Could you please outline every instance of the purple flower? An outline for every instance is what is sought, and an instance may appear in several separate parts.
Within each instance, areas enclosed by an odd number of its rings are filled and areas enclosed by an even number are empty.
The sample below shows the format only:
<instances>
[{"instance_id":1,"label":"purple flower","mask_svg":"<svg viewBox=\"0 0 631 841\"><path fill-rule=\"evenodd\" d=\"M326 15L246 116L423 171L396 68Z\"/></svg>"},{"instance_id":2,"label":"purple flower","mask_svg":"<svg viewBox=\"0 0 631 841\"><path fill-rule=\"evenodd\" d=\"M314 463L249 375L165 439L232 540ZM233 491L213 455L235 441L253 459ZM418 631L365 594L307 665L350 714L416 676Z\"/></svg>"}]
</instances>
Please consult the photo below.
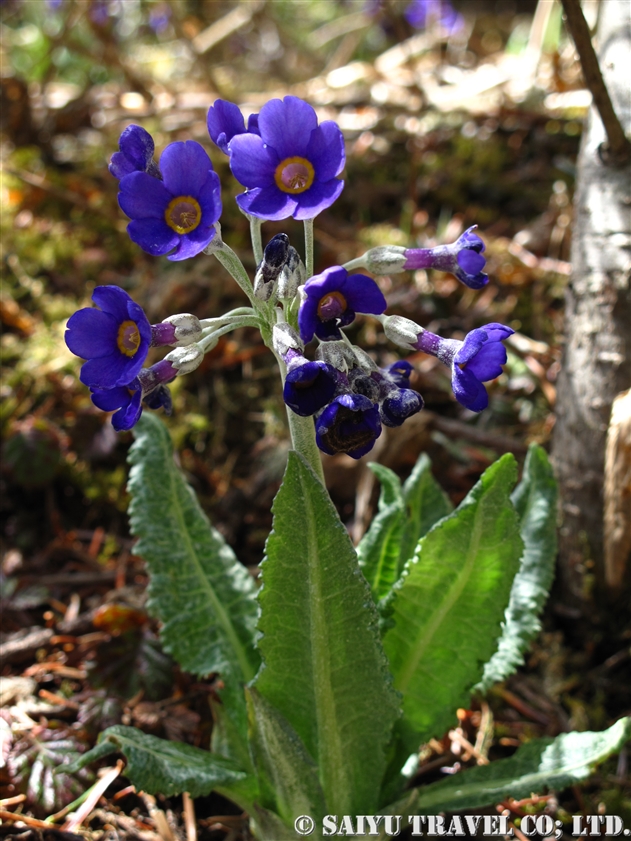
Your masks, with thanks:
<instances>
[{"instance_id":1,"label":"purple flower","mask_svg":"<svg viewBox=\"0 0 631 841\"><path fill-rule=\"evenodd\" d=\"M402 425L404 421L421 410L424 405L423 399L419 393L410 388L410 376L413 369L411 364L405 360L398 360L380 371L381 391L379 407L381 420L384 425L391 427L396 427Z\"/></svg>"},{"instance_id":2,"label":"purple flower","mask_svg":"<svg viewBox=\"0 0 631 841\"><path fill-rule=\"evenodd\" d=\"M405 255L406 261L403 267L407 270L414 270L424 268L430 268L452 273L465 285L473 289L479 289L488 283L489 278L482 270L486 261L482 254L486 246L479 236L473 232L477 226L472 226L463 233L455 243L427 249L405 249Z\"/></svg>"},{"instance_id":3,"label":"purple flower","mask_svg":"<svg viewBox=\"0 0 631 841\"><path fill-rule=\"evenodd\" d=\"M345 453L353 458L358 459L370 451L381 432L381 426L378 405L365 396L357 394L342 394L334 399L320 414L316 420L316 444L322 451L330 455Z\"/></svg>"},{"instance_id":4,"label":"purple flower","mask_svg":"<svg viewBox=\"0 0 631 841\"><path fill-rule=\"evenodd\" d=\"M399 388L392 391L380 404L380 416L383 424L390 427L397 427L402 425L408 418L417 413L423 408L424 403L423 399L419 393L409 388Z\"/></svg>"},{"instance_id":5,"label":"purple flower","mask_svg":"<svg viewBox=\"0 0 631 841\"><path fill-rule=\"evenodd\" d=\"M248 119L248 125L246 130L244 119L238 106L228 101L219 99L210 107L207 117L207 127L211 139L225 154L229 154L228 144L234 136L241 134L248 133L259 135L258 126L258 114L252 114Z\"/></svg>"},{"instance_id":6,"label":"purple flower","mask_svg":"<svg viewBox=\"0 0 631 841\"><path fill-rule=\"evenodd\" d=\"M309 279L304 287L304 299L298 312L298 323L301 337L304 342L310 341L314 334L323 340L342 338L340 328L348 325L354 320L356 313L377 314L383 313L387 306L386 300L375 281L367 276L359 274L349 275L344 267L334 266Z\"/></svg>"},{"instance_id":7,"label":"purple flower","mask_svg":"<svg viewBox=\"0 0 631 841\"><path fill-rule=\"evenodd\" d=\"M410 384L410 378L414 367L406 360L398 360L381 370L392 380L392 382L400 388L409 388Z\"/></svg>"},{"instance_id":8,"label":"purple flower","mask_svg":"<svg viewBox=\"0 0 631 841\"><path fill-rule=\"evenodd\" d=\"M161 3L151 8L149 14L149 26L158 34L162 33L168 28L171 16L171 10L167 3Z\"/></svg>"},{"instance_id":9,"label":"purple flower","mask_svg":"<svg viewBox=\"0 0 631 841\"><path fill-rule=\"evenodd\" d=\"M172 405L169 389L164 385L177 377L178 371L168 360L162 360L149 368L141 370L136 378L125 385L109 388L101 388L91 387L91 399L95 406L104 411L113 411L112 424L116 431L129 430L136 424L142 413L141 400L145 402L148 407L153 409L164 408L167 415L171 414Z\"/></svg>"},{"instance_id":10,"label":"purple flower","mask_svg":"<svg viewBox=\"0 0 631 841\"><path fill-rule=\"evenodd\" d=\"M133 172L122 178L120 184L119 203L122 209L132 220L126 228L131 238L147 252L155 256L165 255L174 250L167 259L178 261L198 255L211 241L216 233L215 225L221 213L220 181L205 150L195 141L179 141L167 145L160 159L161 181L146 172Z\"/></svg>"},{"instance_id":11,"label":"purple flower","mask_svg":"<svg viewBox=\"0 0 631 841\"><path fill-rule=\"evenodd\" d=\"M313 415L331 401L338 387L341 374L331 365L322 361L308 361L298 353L293 352L293 357L289 365L283 392L283 398L287 406L297 414L304 417Z\"/></svg>"},{"instance_id":12,"label":"purple flower","mask_svg":"<svg viewBox=\"0 0 631 841\"><path fill-rule=\"evenodd\" d=\"M456 399L465 407L475 412L480 412L488 406L488 395L483 383L499 376L507 359L507 351L501 342L514 333L513 329L497 323L491 323L469 332L463 341L444 339L427 331L420 332L415 348L435 356L452 369L452 386Z\"/></svg>"},{"instance_id":13,"label":"purple flower","mask_svg":"<svg viewBox=\"0 0 631 841\"><path fill-rule=\"evenodd\" d=\"M130 125L123 130L119 140L119 152L114 153L110 161L109 170L114 177L120 179L129 174L136 171L147 172L153 177L162 178L157 165L153 159L154 151L154 141L150 134L143 128L137 125Z\"/></svg>"},{"instance_id":14,"label":"purple flower","mask_svg":"<svg viewBox=\"0 0 631 841\"><path fill-rule=\"evenodd\" d=\"M237 196L237 203L244 212L263 219L278 220L291 216L298 220L312 219L336 200L345 183L337 178L344 167L345 157L343 136L335 121L326 121L319 125L314 109L307 103L293 96L287 96L282 100L274 99L264 105L258 117L258 134L251 131L234 133L228 143L231 169L237 180L247 188L247 192ZM229 124L227 118L224 125L226 139L235 128L237 122L235 114ZM217 134L217 143L222 135Z\"/></svg>"},{"instance_id":15,"label":"purple flower","mask_svg":"<svg viewBox=\"0 0 631 841\"><path fill-rule=\"evenodd\" d=\"M73 314L68 321L64 340L72 353L87 360L81 370L80 379L84 384L97 389L109 389L130 383L138 374L146 358L152 337L151 327L141 307L135 303L125 291L115 286L98 286L93 292L92 299L100 309L84 308Z\"/></svg>"},{"instance_id":16,"label":"purple flower","mask_svg":"<svg viewBox=\"0 0 631 841\"><path fill-rule=\"evenodd\" d=\"M438 24L450 34L461 27L463 22L462 16L453 8L449 0L412 0L404 12L404 16L410 25L417 29L424 29L433 24Z\"/></svg>"},{"instance_id":17,"label":"purple flower","mask_svg":"<svg viewBox=\"0 0 631 841\"><path fill-rule=\"evenodd\" d=\"M364 370L360 366L350 371L348 377L351 393L361 394L378 403L381 422L386 426L395 427L402 425L405 420L420 411L424 404L421 394L409 388L409 378L413 368L408 362L401 360L383 369Z\"/></svg>"},{"instance_id":18,"label":"purple flower","mask_svg":"<svg viewBox=\"0 0 631 841\"><path fill-rule=\"evenodd\" d=\"M89 17L93 23L100 27L104 27L108 24L110 17L110 5L109 0L92 0L89 11Z\"/></svg>"},{"instance_id":19,"label":"purple flower","mask_svg":"<svg viewBox=\"0 0 631 841\"><path fill-rule=\"evenodd\" d=\"M153 391L147 395L144 399L146 406L155 410L163 408L166 415L169 416L172 414L172 398L169 388L165 385L161 385Z\"/></svg>"},{"instance_id":20,"label":"purple flower","mask_svg":"<svg viewBox=\"0 0 631 841\"><path fill-rule=\"evenodd\" d=\"M112 424L115 430L119 432L131 429L138 421L142 412L141 400L142 392L139 381L135 379L129 385L106 389L91 388L91 400L97 408L107 412L114 411L115 413L112 418Z\"/></svg>"}]
</instances>

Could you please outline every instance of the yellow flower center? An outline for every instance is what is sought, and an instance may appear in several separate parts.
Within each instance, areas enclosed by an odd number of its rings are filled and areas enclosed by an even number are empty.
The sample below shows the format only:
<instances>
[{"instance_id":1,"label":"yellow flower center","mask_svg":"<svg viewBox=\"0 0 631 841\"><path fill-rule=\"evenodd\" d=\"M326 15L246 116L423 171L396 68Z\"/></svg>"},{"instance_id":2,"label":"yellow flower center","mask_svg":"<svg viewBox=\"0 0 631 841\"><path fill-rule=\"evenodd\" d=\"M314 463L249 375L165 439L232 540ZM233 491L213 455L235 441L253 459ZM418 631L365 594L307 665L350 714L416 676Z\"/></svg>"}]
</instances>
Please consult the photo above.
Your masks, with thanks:
<instances>
[{"instance_id":1,"label":"yellow flower center","mask_svg":"<svg viewBox=\"0 0 631 841\"><path fill-rule=\"evenodd\" d=\"M136 323L130 320L121 323L118 330L117 341L117 345L120 352L126 356L133 357L138 349L141 341L141 337Z\"/></svg>"},{"instance_id":2,"label":"yellow flower center","mask_svg":"<svg viewBox=\"0 0 631 841\"><path fill-rule=\"evenodd\" d=\"M318 318L322 321L328 321L334 318L339 318L347 310L347 301L341 292L334 291L327 294L320 299L317 310Z\"/></svg>"},{"instance_id":3,"label":"yellow flower center","mask_svg":"<svg viewBox=\"0 0 631 841\"><path fill-rule=\"evenodd\" d=\"M202 213L201 208L197 200L190 196L180 196L171 200L165 211L165 221L175 232L181 235L186 234L193 230L199 225Z\"/></svg>"},{"instance_id":4,"label":"yellow flower center","mask_svg":"<svg viewBox=\"0 0 631 841\"><path fill-rule=\"evenodd\" d=\"M301 193L309 189L313 183L315 176L313 165L309 161L304 158L296 156L287 158L280 162L276 168L274 176L276 184L280 190L286 193L295 194Z\"/></svg>"}]
</instances>

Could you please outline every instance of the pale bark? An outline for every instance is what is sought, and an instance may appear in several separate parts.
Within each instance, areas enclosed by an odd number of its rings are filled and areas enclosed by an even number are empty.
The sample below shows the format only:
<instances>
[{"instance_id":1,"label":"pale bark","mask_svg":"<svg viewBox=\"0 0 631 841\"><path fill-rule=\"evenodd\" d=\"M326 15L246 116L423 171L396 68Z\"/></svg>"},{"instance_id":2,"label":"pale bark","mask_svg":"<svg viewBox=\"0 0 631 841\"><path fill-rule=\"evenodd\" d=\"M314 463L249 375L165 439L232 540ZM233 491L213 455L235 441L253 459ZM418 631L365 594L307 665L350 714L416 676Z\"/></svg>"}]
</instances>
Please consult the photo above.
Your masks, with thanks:
<instances>
[{"instance_id":1,"label":"pale bark","mask_svg":"<svg viewBox=\"0 0 631 841\"><path fill-rule=\"evenodd\" d=\"M603 544L603 492L605 445L612 404L617 395L631 387L631 165L618 169L603 163L598 150L606 138L601 120L592 106L579 155L575 204L576 214L572 246L572 275L566 294L566 340L558 385L557 418L553 440L553 456L560 484L561 511L560 576L563 602L574 607L586 606L592 586L604 583ZM617 114L628 135L631 124L631 86L629 82L629 62L631 54L631 5L628 0L607 0L601 5L596 44L602 72Z\"/></svg>"}]
</instances>

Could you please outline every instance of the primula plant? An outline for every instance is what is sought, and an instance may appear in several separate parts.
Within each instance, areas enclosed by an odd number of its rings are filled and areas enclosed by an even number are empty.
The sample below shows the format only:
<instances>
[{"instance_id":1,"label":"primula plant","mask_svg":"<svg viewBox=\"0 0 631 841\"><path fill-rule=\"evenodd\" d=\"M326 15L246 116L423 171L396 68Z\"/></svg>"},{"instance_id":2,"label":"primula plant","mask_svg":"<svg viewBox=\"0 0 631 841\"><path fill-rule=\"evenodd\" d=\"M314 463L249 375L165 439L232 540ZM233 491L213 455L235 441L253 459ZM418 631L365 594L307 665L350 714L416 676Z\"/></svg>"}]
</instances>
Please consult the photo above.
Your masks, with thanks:
<instances>
[{"instance_id":1,"label":"primula plant","mask_svg":"<svg viewBox=\"0 0 631 841\"><path fill-rule=\"evenodd\" d=\"M433 477L424 454L404 484L386 467L370 464L383 487L377 513L360 544L354 548L325 488L320 452L364 457L387 427L397 427L423 409L423 398L409 385L412 366L405 358L382 368L343 331L360 314L380 322L387 338L401 350L428 353L450 368L454 398L475 413L489 404L485 384L501 373L511 328L494 322L483 325L459 340L439 337L406 318L386 314L387 302L374 277L420 268L448 271L473 290L486 285L484 244L472 227L454 243L431 248L375 247L357 259L314 275L313 222L343 191L344 145L341 129L331 120L319 124L312 106L294 97L269 102L246 123L236 104L217 100L207 115L210 138L229 158L230 170L245 189L236 202L249 219L257 271L252 279L220 234L220 181L205 150L194 141L170 143L155 163L153 139L139 125L126 128L110 164L132 240L149 253L177 261L210 254L226 268L248 298L250 305L200 319L190 314L175 314L154 325L124 291L111 285L94 289L94 308L81 309L68 320L67 345L84 362L80 375L98 408L111 412L115 430L135 430L130 457L131 526L150 573L150 608L162 624L163 647L190 673L218 676L211 751L154 737L128 726L110 726L76 768L118 750L127 757L127 775L139 789L165 795L222 793L249 814L252 834L261 841L293 840L300 834L353 834L357 815L374 816L376 831L388 834L417 815L476 808L579 781L629 737L628 719L601 733L574 733L528 742L510 758L463 770L426 786L416 780L422 746L456 725L456 710L513 672L539 626L537 618L550 586L555 553L555 483L544 450L531 447L518 486L516 459L507 454L491 465L456 511ZM292 444L284 478L273 505L273 524L257 584L205 516L174 460L167 426L147 409L172 411L168 383L198 367L223 334L245 325L257 327L279 366ZM302 257L283 232L262 246L261 222L291 217L305 222ZM149 347L170 347L162 361L145 368Z\"/></svg>"}]
</instances>

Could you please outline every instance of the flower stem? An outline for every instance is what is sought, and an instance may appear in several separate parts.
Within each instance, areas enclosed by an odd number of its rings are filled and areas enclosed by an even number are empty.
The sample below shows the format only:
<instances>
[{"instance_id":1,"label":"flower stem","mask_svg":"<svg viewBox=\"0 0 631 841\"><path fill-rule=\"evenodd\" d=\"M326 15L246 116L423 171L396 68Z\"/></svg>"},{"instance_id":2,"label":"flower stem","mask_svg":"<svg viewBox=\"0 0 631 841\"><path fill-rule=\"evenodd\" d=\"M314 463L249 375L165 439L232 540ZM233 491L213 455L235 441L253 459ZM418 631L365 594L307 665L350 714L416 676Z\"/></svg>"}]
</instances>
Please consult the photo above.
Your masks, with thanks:
<instances>
[{"instance_id":1,"label":"flower stem","mask_svg":"<svg viewBox=\"0 0 631 841\"><path fill-rule=\"evenodd\" d=\"M204 353L213 348L221 336L240 327L251 326L261 328L261 323L259 318L254 315L246 316L244 315L233 319L227 324L220 325L214 329L210 328L205 329L202 339L197 343Z\"/></svg>"},{"instance_id":2,"label":"flower stem","mask_svg":"<svg viewBox=\"0 0 631 841\"><path fill-rule=\"evenodd\" d=\"M263 252L261 230L262 220L257 217L252 216L248 214L248 216L250 227L250 232L254 258L257 265L263 260Z\"/></svg>"},{"instance_id":3,"label":"flower stem","mask_svg":"<svg viewBox=\"0 0 631 841\"><path fill-rule=\"evenodd\" d=\"M304 457L315 473L320 482L325 486L324 475L319 450L316 443L314 422L312 417L301 417L287 407L286 408L293 449ZM275 353L278 362L281 375L281 380L284 386L286 374L286 366L281 357Z\"/></svg>"},{"instance_id":4,"label":"flower stem","mask_svg":"<svg viewBox=\"0 0 631 841\"><path fill-rule=\"evenodd\" d=\"M361 268L366 268L364 260L365 255L354 259L343 264L343 268L350 272L350 271Z\"/></svg>"},{"instance_id":5,"label":"flower stem","mask_svg":"<svg viewBox=\"0 0 631 841\"><path fill-rule=\"evenodd\" d=\"M314 271L314 250L313 219L306 219L303 223L304 227L305 249L305 263L307 278L313 277Z\"/></svg>"},{"instance_id":6,"label":"flower stem","mask_svg":"<svg viewBox=\"0 0 631 841\"><path fill-rule=\"evenodd\" d=\"M240 307L230 311L219 317L203 319L200 320L201 328L222 326L236 317L245 316L255 316L255 311L250 307Z\"/></svg>"},{"instance_id":7,"label":"flower stem","mask_svg":"<svg viewBox=\"0 0 631 841\"><path fill-rule=\"evenodd\" d=\"M237 255L227 244L223 243L221 248L213 252L218 261L222 264L244 292L252 303L255 304L252 284L248 275L241 261Z\"/></svg>"}]
</instances>

